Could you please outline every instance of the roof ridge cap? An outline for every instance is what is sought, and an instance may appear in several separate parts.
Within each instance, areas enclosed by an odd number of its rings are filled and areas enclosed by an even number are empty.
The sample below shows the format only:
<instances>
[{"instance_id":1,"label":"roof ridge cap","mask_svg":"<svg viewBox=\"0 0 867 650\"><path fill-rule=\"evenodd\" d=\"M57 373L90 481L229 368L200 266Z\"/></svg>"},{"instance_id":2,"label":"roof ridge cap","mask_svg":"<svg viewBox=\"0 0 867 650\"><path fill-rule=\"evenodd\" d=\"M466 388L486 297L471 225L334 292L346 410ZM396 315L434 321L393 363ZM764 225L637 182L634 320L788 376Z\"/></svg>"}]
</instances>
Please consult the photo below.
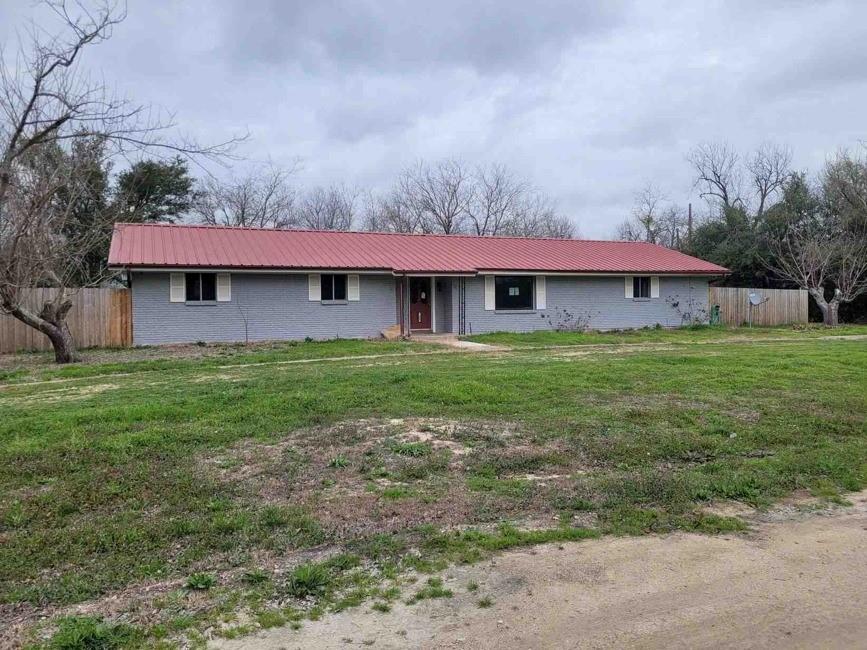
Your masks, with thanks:
<instances>
[{"instance_id":1,"label":"roof ridge cap","mask_svg":"<svg viewBox=\"0 0 867 650\"><path fill-rule=\"evenodd\" d=\"M568 238L550 237L537 237L517 235L482 235L467 233L410 233L358 230L323 230L308 228L286 228L243 226L236 226L220 224L195 224L158 222L154 223L122 222L116 222L113 226L152 227L190 229L206 229L240 231L319 233L324 234L347 234L389 236L422 237L430 237L454 239L491 240L546 241L561 242L573 241L578 242L620 244L638 245L642 244L664 247L650 242L631 241L612 239Z\"/></svg>"}]
</instances>

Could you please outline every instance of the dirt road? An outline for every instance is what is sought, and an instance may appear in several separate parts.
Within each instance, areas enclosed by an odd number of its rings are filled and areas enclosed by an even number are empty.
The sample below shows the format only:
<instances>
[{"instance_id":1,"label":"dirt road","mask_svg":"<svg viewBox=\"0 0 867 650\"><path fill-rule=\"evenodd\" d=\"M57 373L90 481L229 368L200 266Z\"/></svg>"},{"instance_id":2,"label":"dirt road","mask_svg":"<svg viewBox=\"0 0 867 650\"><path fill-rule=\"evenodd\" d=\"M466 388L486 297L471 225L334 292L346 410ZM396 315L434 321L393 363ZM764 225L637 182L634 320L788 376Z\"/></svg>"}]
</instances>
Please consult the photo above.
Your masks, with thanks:
<instances>
[{"instance_id":1,"label":"dirt road","mask_svg":"<svg viewBox=\"0 0 867 650\"><path fill-rule=\"evenodd\" d=\"M867 648L867 491L850 497L854 507L807 513L802 508L784 507L754 520L751 534L716 537L682 534L660 537L605 539L504 554L492 562L449 570L443 578L455 597L411 606L398 603L390 613L376 613L366 606L306 623L301 630L273 629L245 639L220 642L219 647L235 649L271 648L460 648L485 649L730 647L743 648ZM490 608L480 608L476 603L486 595L494 601ZM477 581L480 589L473 594L465 588L469 581Z\"/></svg>"}]
</instances>

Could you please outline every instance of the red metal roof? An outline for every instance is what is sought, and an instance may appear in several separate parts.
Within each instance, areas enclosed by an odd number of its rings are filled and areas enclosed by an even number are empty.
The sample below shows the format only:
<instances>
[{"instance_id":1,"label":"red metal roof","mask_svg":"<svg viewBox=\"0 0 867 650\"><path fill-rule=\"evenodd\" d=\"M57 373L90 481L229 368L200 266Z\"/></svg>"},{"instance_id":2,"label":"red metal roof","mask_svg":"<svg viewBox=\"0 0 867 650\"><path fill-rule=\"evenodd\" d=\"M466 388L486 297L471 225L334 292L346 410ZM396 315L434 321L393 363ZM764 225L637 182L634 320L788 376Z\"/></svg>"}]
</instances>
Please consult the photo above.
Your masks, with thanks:
<instances>
[{"instance_id":1,"label":"red metal roof","mask_svg":"<svg viewBox=\"0 0 867 650\"><path fill-rule=\"evenodd\" d=\"M654 273L724 274L726 268L653 244L634 242L463 236L260 229L207 226L146 224L116 224L111 243L108 264L113 267L150 267L250 269L339 269L392 271L398 273L473 273L487 271L533 271L587 273L645 272Z\"/></svg>"}]
</instances>

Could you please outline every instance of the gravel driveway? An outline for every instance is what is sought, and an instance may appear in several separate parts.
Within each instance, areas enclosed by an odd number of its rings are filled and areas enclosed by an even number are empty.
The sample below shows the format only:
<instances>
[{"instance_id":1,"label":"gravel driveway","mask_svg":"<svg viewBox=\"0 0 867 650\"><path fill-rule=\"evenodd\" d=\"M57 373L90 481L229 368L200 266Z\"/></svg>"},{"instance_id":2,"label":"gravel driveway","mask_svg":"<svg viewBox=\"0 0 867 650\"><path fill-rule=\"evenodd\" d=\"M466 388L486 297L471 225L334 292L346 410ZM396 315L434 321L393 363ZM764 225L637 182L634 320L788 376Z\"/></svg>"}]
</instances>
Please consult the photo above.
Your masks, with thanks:
<instances>
[{"instance_id":1,"label":"gravel driveway","mask_svg":"<svg viewBox=\"0 0 867 650\"><path fill-rule=\"evenodd\" d=\"M689 534L607 539L507 553L481 565L455 568L445 573L446 585L456 593L454 597L409 607L399 603L389 614L376 613L366 606L306 623L301 630L275 629L245 639L219 642L218 647L237 649L270 648L463 648L504 650L508 648L688 648L844 648L867 647L867 497L867 492L851 495L852 507L817 511L792 505L753 518L752 531L747 535L709 537ZM485 595L494 601L490 608L480 608L477 603ZM479 583L478 592L465 589L470 580Z\"/></svg>"}]
</instances>

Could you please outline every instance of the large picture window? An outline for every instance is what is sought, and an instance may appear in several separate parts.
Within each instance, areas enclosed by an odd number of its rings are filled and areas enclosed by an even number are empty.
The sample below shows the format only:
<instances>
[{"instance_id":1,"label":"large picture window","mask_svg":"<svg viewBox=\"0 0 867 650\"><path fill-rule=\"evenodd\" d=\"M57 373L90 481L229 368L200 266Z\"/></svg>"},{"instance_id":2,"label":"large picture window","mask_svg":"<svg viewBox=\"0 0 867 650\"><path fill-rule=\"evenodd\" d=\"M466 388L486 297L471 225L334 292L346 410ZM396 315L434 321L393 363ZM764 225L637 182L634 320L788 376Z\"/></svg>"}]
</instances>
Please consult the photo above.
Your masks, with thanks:
<instances>
[{"instance_id":1,"label":"large picture window","mask_svg":"<svg viewBox=\"0 0 867 650\"><path fill-rule=\"evenodd\" d=\"M186 293L186 302L203 302L216 301L216 273L185 273Z\"/></svg>"},{"instance_id":2,"label":"large picture window","mask_svg":"<svg viewBox=\"0 0 867 650\"><path fill-rule=\"evenodd\" d=\"M500 310L532 310L534 306L534 276L495 276L495 309Z\"/></svg>"},{"instance_id":3,"label":"large picture window","mask_svg":"<svg viewBox=\"0 0 867 650\"><path fill-rule=\"evenodd\" d=\"M633 279L633 298L650 298L651 294L651 281L650 277L644 276L635 276Z\"/></svg>"},{"instance_id":4,"label":"large picture window","mask_svg":"<svg viewBox=\"0 0 867 650\"><path fill-rule=\"evenodd\" d=\"M347 301L347 274L321 274L321 301Z\"/></svg>"}]
</instances>

